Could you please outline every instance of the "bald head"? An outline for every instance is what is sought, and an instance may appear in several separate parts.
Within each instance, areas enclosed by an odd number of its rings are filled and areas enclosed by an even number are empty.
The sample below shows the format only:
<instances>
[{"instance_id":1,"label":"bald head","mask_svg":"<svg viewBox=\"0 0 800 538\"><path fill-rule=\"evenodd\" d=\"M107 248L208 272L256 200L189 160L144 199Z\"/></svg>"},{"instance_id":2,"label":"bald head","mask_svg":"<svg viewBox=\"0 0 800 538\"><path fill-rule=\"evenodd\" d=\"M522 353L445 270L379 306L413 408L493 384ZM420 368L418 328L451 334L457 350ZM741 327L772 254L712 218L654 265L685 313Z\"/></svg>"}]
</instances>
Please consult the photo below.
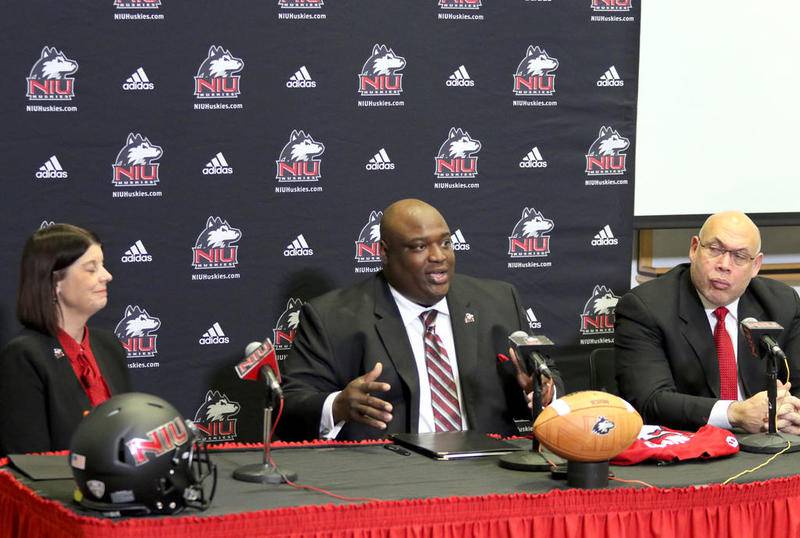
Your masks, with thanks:
<instances>
[{"instance_id":1,"label":"bald head","mask_svg":"<svg viewBox=\"0 0 800 538\"><path fill-rule=\"evenodd\" d=\"M689 254L691 262L691 279L696 290L710 303L715 306L727 306L740 297L745 291L750 282L759 272L762 261L760 232L750 218L742 212L734 211L725 211L710 216L705 222L698 235L692 238Z\"/></svg>"},{"instance_id":2,"label":"bald head","mask_svg":"<svg viewBox=\"0 0 800 538\"><path fill-rule=\"evenodd\" d=\"M385 276L390 285L410 300L425 306L429 306L439 301L447 294L454 270L455 260L450 237L450 231L443 217L436 208L418 199L403 199L392 204L384 210L380 226L381 238L381 256Z\"/></svg>"},{"instance_id":3,"label":"bald head","mask_svg":"<svg viewBox=\"0 0 800 538\"><path fill-rule=\"evenodd\" d=\"M726 238L733 239L742 244L746 243L750 254L754 256L761 251L761 239L759 229L745 213L737 211L726 211L711 215L704 223L699 233L699 237L704 243L720 236L720 234Z\"/></svg>"}]
</instances>

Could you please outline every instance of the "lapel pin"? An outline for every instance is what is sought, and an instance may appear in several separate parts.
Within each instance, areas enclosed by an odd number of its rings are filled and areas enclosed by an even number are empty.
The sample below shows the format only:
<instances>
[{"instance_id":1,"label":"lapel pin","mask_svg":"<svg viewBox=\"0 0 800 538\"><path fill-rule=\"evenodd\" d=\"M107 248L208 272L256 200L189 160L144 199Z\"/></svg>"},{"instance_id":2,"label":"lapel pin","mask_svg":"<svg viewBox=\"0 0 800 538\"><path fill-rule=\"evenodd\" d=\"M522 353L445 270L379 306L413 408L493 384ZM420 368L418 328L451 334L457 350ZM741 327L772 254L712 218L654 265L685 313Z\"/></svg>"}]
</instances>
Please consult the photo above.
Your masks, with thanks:
<instances>
[{"instance_id":1,"label":"lapel pin","mask_svg":"<svg viewBox=\"0 0 800 538\"><path fill-rule=\"evenodd\" d=\"M53 350L54 358L59 359L64 357L64 352L62 349L58 348L53 348Z\"/></svg>"},{"instance_id":2,"label":"lapel pin","mask_svg":"<svg viewBox=\"0 0 800 538\"><path fill-rule=\"evenodd\" d=\"M475 322L475 318L473 314L471 313L466 313L464 319L464 323L466 324Z\"/></svg>"}]
</instances>

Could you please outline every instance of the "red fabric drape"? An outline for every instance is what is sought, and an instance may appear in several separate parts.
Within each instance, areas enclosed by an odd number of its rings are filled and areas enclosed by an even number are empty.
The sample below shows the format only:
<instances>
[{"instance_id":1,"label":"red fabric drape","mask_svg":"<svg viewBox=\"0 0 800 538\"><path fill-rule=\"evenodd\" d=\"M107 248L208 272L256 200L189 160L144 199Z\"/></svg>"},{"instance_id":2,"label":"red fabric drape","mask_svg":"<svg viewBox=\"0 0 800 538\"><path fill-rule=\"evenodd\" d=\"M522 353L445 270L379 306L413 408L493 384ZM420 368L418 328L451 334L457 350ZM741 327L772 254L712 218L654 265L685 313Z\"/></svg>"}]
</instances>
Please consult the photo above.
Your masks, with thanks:
<instances>
[{"instance_id":1,"label":"red fabric drape","mask_svg":"<svg viewBox=\"0 0 800 538\"><path fill-rule=\"evenodd\" d=\"M458 538L471 536L483 538L530 537L556 538L567 537L665 537L692 538L724 537L745 538L774 535L800 536L800 476L741 485L695 487L668 489L558 490L543 494L519 494L377 502L340 506L329 505L297 507L209 517L187 516L135 519L116 521L79 516L56 502L42 499L6 472L0 472L0 536L33 538L116 537L170 538L181 536L201 536L205 538L259 536L273 537L378 538Z\"/></svg>"}]
</instances>

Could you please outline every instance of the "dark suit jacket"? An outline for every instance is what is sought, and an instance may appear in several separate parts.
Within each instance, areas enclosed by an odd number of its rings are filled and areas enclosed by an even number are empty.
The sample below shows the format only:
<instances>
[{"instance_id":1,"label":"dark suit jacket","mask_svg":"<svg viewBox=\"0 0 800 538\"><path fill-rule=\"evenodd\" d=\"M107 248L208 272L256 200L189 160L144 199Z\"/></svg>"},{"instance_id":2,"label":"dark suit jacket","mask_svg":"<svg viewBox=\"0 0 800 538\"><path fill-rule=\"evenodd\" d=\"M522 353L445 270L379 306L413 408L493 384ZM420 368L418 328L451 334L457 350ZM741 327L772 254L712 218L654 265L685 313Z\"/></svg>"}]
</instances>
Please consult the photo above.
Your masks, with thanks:
<instances>
[{"instance_id":1,"label":"dark suit jacket","mask_svg":"<svg viewBox=\"0 0 800 538\"><path fill-rule=\"evenodd\" d=\"M377 362L383 362L383 372L378 380L391 384L391 391L376 396L392 403L393 417L386 432L351 421L344 426L336 439L380 438L387 433L417 431L419 418L419 382L413 354L400 314L383 275L380 273L352 287L334 291L305 303L301 309L300 322L291 351L282 366L284 373L285 410L277 432L282 439L312 439L318 437L323 402L330 393L341 390L352 380L372 369ZM497 353L508 353L507 337L511 332L525 328L524 318L516 291L510 284L455 275L447 297L451 318L464 406L469 428L483 432L514 434L513 418L531 418L522 393L506 365L498 365ZM472 314L473 322L466 322L466 313Z\"/></svg>"},{"instance_id":2,"label":"dark suit jacket","mask_svg":"<svg viewBox=\"0 0 800 538\"><path fill-rule=\"evenodd\" d=\"M63 352L57 338L33 330L25 329L19 335L10 341L0 353L0 454L52 451L68 449L71 436L83 416L84 411L91 409L89 398L81 386L66 355L56 358L54 350L59 349ZM100 370L112 396L130 390L124 350L113 333L90 328L90 345Z\"/></svg>"},{"instance_id":3,"label":"dark suit jacket","mask_svg":"<svg viewBox=\"0 0 800 538\"><path fill-rule=\"evenodd\" d=\"M617 377L621 394L643 415L645 423L695 430L707 422L712 407L719 398L719 370L712 332L702 304L690 278L689 264L682 264L657 279L635 288L621 298L616 309L616 334L615 338ZM739 300L737 317L739 321L751 317L760 320L776 321L785 328L777 341L789 358L793 394L800 394L800 301L792 288L774 280L755 277ZM765 364L751 355L745 337L740 333L738 338L737 365L746 398L766 389ZM786 381L786 367L778 363L778 378Z\"/></svg>"}]
</instances>

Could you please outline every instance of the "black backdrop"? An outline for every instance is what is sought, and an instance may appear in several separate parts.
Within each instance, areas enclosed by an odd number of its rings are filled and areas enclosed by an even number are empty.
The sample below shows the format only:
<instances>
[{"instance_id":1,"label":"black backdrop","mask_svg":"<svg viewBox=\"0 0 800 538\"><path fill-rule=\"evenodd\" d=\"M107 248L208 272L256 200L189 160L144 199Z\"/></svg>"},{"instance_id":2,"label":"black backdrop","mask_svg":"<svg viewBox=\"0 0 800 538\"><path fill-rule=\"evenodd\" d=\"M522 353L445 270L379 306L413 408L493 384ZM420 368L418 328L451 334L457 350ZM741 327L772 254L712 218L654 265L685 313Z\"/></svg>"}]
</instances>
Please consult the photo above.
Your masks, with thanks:
<instances>
[{"instance_id":1,"label":"black backdrop","mask_svg":"<svg viewBox=\"0 0 800 538\"><path fill-rule=\"evenodd\" d=\"M348 285L379 267L369 256L374 238L359 237L373 213L402 197L419 197L440 208L454 233L459 272L514 282L528 311L531 331L548 335L563 349L576 349L584 356L594 346L612 342L614 299L629 287L632 221L639 10L630 0L508 1L486 0L256 1L95 0L66 2L23 1L5 9L0 36L5 67L0 87L3 111L2 176L4 180L0 336L5 343L18 329L13 306L23 239L44 222L72 222L100 233L108 266L114 276L108 305L91 323L114 329L131 350L129 363L136 388L164 396L189 417L196 416L216 440L252 441L260 432L258 387L235 380L233 368L247 342L271 336L281 345L291 342L293 313L302 301L335 287ZM358 78L375 48L391 68L362 82ZM311 138L296 148L318 154L305 161L283 160L292 134ZM618 144L605 156L586 157L602 131ZM452 131L468 151L436 158ZM142 147L138 163L127 160L128 140ZM360 94L363 88L396 88L390 95ZM442 173L475 169L476 174L436 177L436 166ZM214 230L211 243L198 244L208 223ZM528 64L544 68L516 76ZM223 66L217 71L200 69L210 63ZM139 315L140 334L129 321Z\"/></svg>"}]
</instances>

